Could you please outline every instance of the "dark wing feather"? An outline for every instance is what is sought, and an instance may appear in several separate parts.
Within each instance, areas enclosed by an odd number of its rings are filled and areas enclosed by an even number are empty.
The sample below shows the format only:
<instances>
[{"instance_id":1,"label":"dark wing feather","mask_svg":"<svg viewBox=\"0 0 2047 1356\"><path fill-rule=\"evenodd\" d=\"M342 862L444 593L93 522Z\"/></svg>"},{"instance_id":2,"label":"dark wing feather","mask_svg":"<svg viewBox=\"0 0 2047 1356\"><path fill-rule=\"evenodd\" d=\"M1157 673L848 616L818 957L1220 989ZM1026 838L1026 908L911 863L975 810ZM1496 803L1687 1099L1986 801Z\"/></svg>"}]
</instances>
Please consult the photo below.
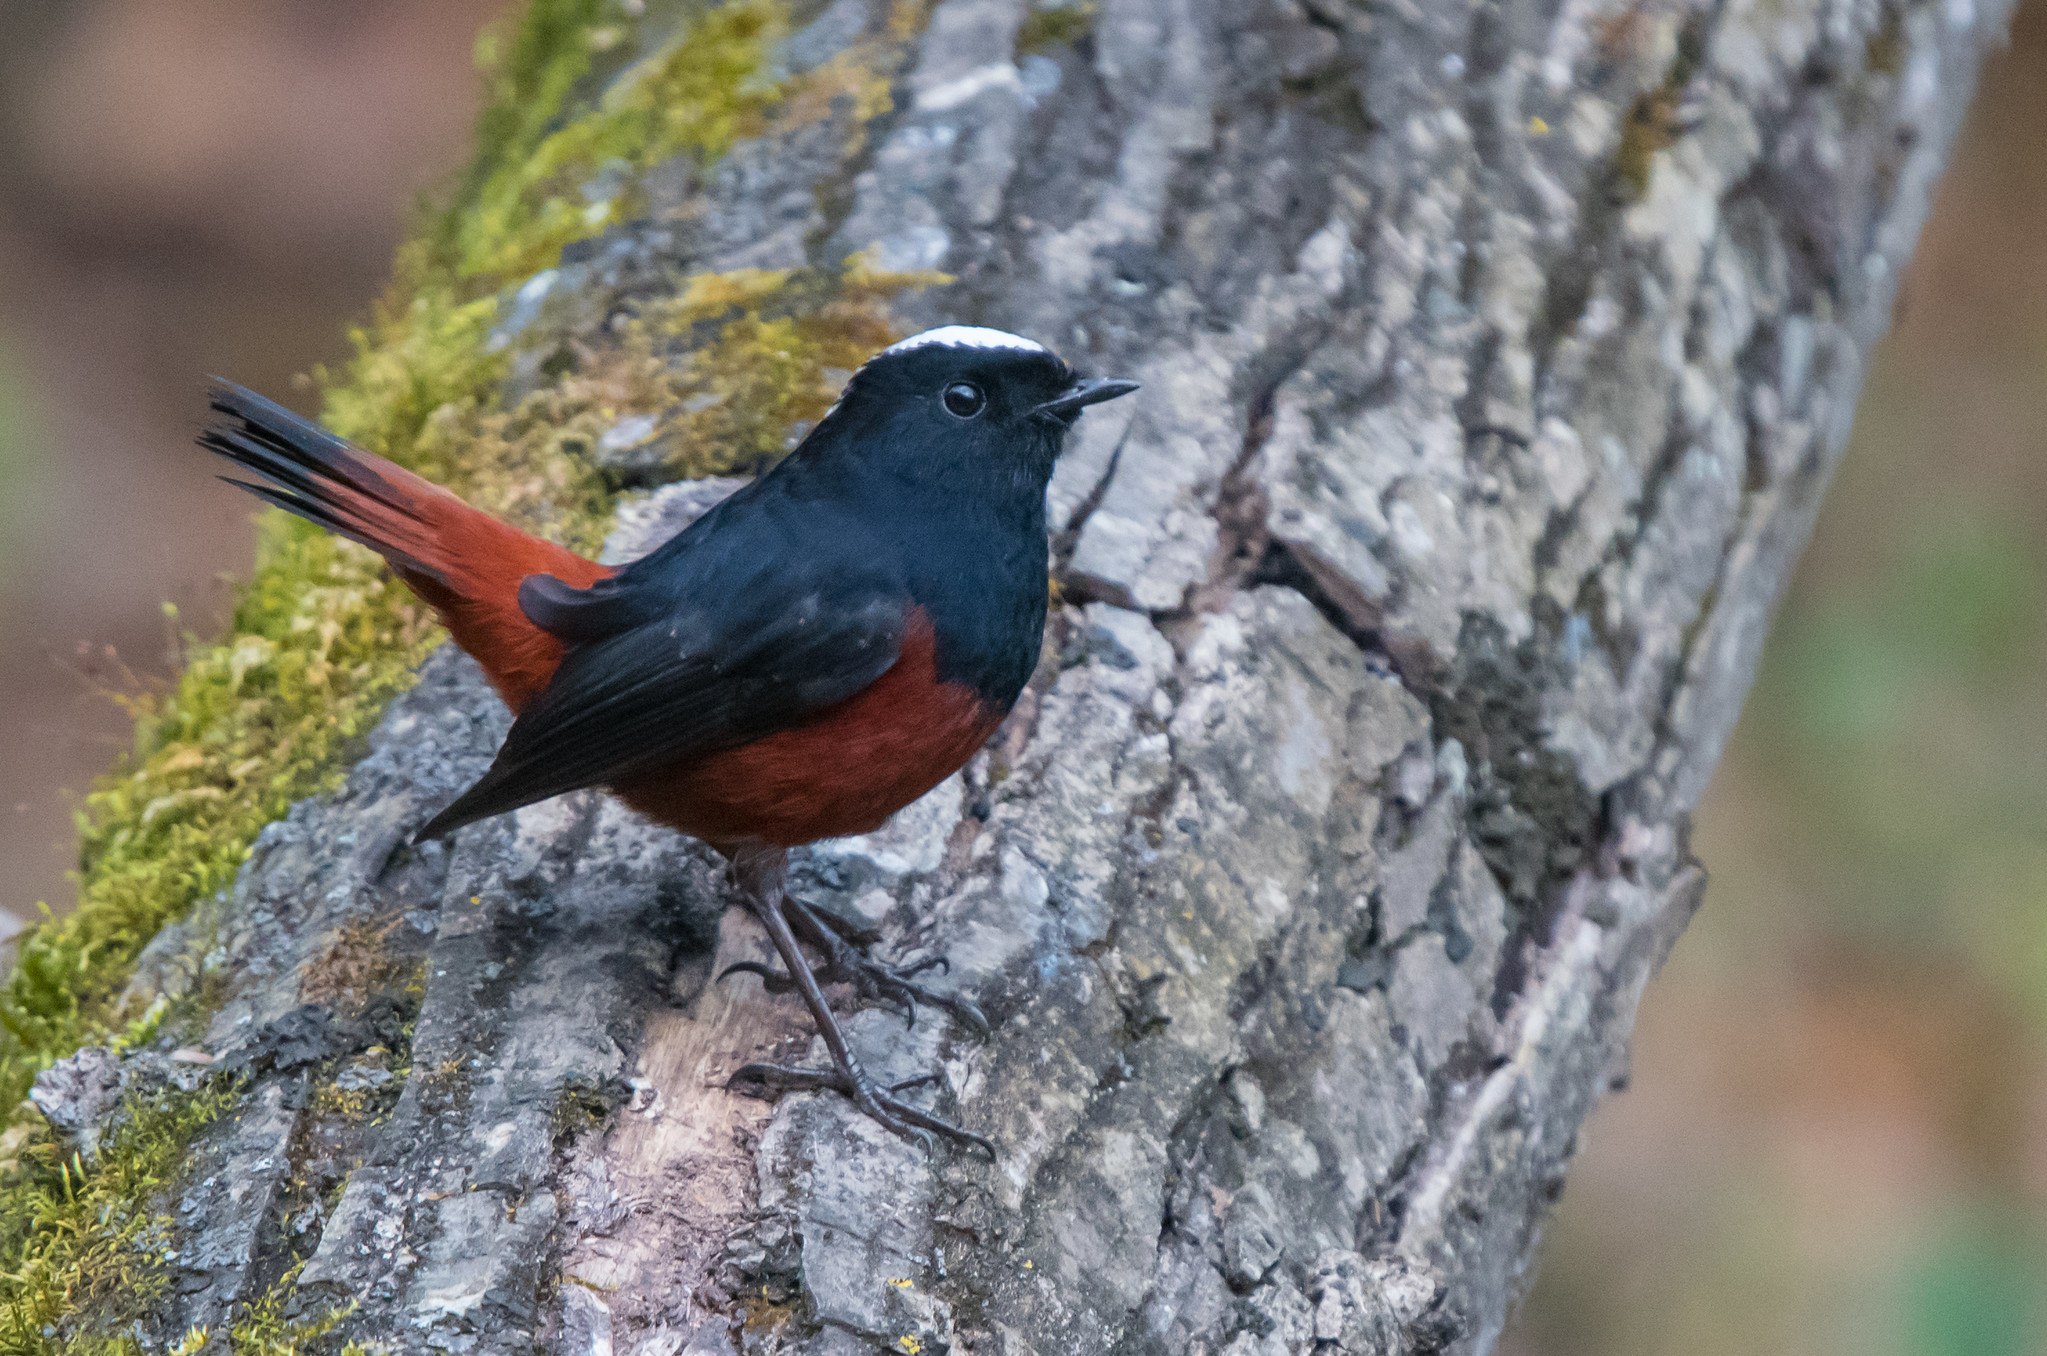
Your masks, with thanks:
<instances>
[{"instance_id":1,"label":"dark wing feather","mask_svg":"<svg viewBox=\"0 0 2047 1356\"><path fill-rule=\"evenodd\" d=\"M907 601L880 590L826 597L820 589L775 610L716 618L687 608L571 651L546 690L520 715L487 774L415 835L416 841L438 837L464 824L584 787L607 784L649 768L669 766L766 736L856 694L886 672L900 655Z\"/></svg>"}]
</instances>

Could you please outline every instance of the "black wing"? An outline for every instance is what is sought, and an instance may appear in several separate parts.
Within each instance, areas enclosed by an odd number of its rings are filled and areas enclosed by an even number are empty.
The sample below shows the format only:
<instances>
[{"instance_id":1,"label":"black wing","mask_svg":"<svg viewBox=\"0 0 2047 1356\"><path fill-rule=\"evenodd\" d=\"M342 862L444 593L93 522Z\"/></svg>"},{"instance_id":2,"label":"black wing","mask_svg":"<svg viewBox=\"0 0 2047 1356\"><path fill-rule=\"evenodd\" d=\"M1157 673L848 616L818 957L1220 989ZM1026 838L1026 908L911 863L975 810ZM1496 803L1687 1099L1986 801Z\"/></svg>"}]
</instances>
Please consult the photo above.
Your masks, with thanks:
<instances>
[{"instance_id":1,"label":"black wing","mask_svg":"<svg viewBox=\"0 0 2047 1356\"><path fill-rule=\"evenodd\" d=\"M519 716L488 773L415 835L416 842L437 837L473 821L581 788L614 782L648 768L667 766L764 737L855 694L885 673L898 659L909 603L891 588L852 589L839 580L832 587L813 586L780 603L761 597L748 609L672 609L664 616L572 649L544 692ZM541 612L568 600L539 600Z\"/></svg>"}]
</instances>

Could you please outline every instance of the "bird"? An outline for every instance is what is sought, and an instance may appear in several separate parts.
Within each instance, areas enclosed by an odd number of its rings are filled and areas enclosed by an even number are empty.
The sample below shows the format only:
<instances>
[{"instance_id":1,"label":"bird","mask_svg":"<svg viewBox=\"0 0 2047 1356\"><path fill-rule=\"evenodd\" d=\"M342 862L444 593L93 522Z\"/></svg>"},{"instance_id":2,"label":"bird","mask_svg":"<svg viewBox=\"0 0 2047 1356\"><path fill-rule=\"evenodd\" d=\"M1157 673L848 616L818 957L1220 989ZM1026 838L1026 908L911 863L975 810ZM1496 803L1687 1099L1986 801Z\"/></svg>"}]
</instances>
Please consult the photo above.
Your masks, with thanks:
<instances>
[{"instance_id":1,"label":"bird","mask_svg":"<svg viewBox=\"0 0 2047 1356\"><path fill-rule=\"evenodd\" d=\"M412 835L417 843L567 792L599 786L640 815L705 842L728 859L742 900L766 930L785 971L748 961L735 966L802 997L830 1056L829 1069L748 1063L730 1085L755 1091L836 1090L891 1132L930 1144L935 1135L993 1152L990 1143L903 1096L931 1078L882 1085L858 1061L821 985L848 981L861 1001L940 1004L983 1032L987 1024L975 1007L867 954L861 937L784 888L789 850L824 839L870 832L964 765L992 737L1038 665L1050 595L1047 486L1068 434L1086 409L1139 389L1129 380L1083 376L1044 344L994 328L951 324L906 337L873 355L847 380L835 404L784 458L637 561L610 568L524 531L249 389L215 378L199 445L235 464L227 482L376 552L473 657L515 718L488 771Z\"/></svg>"}]
</instances>

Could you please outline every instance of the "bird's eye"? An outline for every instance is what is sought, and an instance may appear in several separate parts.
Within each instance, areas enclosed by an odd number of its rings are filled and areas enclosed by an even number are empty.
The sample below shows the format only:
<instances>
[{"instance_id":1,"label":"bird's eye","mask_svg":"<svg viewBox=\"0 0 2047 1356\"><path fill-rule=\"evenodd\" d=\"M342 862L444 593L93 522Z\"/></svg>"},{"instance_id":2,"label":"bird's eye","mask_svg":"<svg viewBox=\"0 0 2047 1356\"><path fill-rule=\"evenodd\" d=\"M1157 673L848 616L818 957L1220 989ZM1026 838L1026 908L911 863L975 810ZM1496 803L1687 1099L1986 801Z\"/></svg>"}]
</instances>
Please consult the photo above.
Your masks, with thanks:
<instances>
[{"instance_id":1,"label":"bird's eye","mask_svg":"<svg viewBox=\"0 0 2047 1356\"><path fill-rule=\"evenodd\" d=\"M960 381L949 384L942 393L942 402L949 413L961 419L973 419L984 410L987 402L985 394L979 386L969 382Z\"/></svg>"}]
</instances>

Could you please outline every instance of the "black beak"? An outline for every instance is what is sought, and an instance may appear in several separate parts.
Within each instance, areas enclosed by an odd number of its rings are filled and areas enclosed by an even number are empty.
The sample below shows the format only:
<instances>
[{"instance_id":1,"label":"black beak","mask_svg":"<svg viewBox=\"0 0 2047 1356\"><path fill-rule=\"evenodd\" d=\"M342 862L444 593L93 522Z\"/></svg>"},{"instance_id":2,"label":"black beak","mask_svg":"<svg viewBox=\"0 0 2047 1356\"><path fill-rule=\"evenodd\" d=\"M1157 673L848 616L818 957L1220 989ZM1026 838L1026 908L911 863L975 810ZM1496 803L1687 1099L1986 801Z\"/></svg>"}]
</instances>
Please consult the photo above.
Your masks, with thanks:
<instances>
[{"instance_id":1,"label":"black beak","mask_svg":"<svg viewBox=\"0 0 2047 1356\"><path fill-rule=\"evenodd\" d=\"M1069 422L1084 408L1129 394L1139 389L1139 383L1117 379L1087 379L1078 381L1057 397L1036 407L1034 413L1046 415Z\"/></svg>"}]
</instances>

